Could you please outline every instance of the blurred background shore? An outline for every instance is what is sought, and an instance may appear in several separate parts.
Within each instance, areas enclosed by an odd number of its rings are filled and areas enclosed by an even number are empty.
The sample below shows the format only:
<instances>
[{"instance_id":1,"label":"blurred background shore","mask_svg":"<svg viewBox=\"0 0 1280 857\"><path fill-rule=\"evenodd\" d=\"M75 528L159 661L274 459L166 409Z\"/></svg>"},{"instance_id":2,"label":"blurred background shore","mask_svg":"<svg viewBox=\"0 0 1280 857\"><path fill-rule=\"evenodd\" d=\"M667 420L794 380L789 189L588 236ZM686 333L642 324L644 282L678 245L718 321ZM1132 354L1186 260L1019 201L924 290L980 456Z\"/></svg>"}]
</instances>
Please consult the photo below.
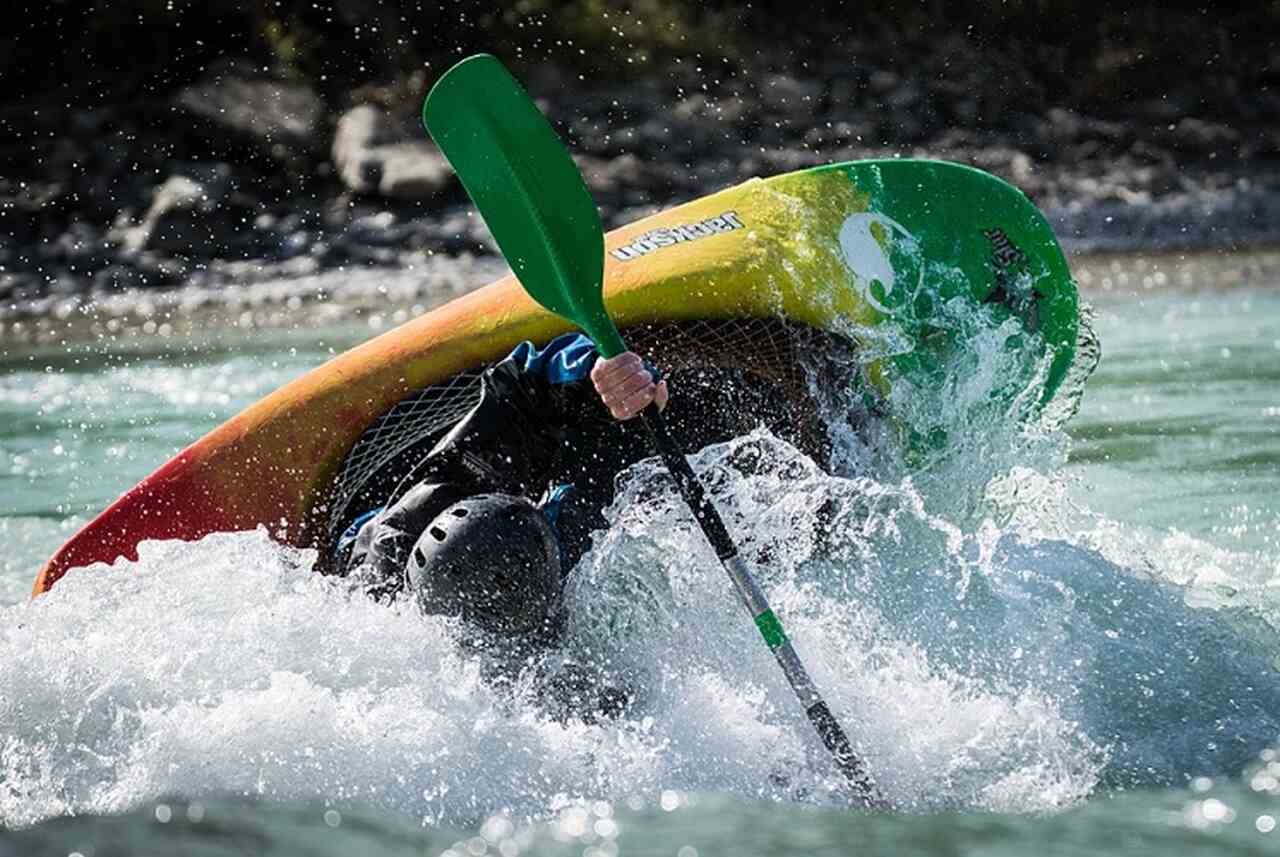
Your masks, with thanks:
<instances>
[{"instance_id":1,"label":"blurred background shore","mask_svg":"<svg viewBox=\"0 0 1280 857\"><path fill-rule=\"evenodd\" d=\"M367 308L388 302L406 316L500 274L502 265L449 169L421 129L417 113L428 86L455 60L478 49L496 53L521 77L573 149L609 227L749 178L835 161L871 157L940 157L988 169L1020 186L1049 217L1087 289L1133 277L1133 287L1176 284L1178 251L1203 255L1280 246L1280 5L1262 2L1231 7L1143 2L1103 11L1069 2L784 3L767 0L746 5L676 0L424 4L409 0L139 1L120 3L69 1L19 5L0 51L0 342L135 326L162 333L188 317L260 324L318 303ZM1223 263L1226 281L1242 266L1277 267L1274 252Z\"/></svg>"}]
</instances>

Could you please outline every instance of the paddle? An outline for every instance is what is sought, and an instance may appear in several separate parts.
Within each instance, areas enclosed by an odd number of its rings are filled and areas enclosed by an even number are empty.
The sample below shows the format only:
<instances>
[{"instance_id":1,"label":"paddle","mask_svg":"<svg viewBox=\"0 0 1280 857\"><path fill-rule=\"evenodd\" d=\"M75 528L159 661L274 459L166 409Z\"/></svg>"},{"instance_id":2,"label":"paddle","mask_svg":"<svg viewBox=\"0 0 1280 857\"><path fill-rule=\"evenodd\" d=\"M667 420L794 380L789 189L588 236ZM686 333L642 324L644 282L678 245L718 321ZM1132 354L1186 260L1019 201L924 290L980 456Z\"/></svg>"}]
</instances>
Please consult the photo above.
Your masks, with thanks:
<instances>
[{"instance_id":1,"label":"paddle","mask_svg":"<svg viewBox=\"0 0 1280 857\"><path fill-rule=\"evenodd\" d=\"M582 327L606 359L626 351L626 346L604 306L602 286L604 251L603 232L598 212L577 168L549 123L519 84L493 55L479 54L459 62L441 77L427 96L423 109L423 122L455 170L522 286L539 304ZM641 414L653 443L740 594L806 712L860 802L869 808L883 805L863 763L812 682L767 601L655 405L651 405Z\"/></svg>"}]
</instances>

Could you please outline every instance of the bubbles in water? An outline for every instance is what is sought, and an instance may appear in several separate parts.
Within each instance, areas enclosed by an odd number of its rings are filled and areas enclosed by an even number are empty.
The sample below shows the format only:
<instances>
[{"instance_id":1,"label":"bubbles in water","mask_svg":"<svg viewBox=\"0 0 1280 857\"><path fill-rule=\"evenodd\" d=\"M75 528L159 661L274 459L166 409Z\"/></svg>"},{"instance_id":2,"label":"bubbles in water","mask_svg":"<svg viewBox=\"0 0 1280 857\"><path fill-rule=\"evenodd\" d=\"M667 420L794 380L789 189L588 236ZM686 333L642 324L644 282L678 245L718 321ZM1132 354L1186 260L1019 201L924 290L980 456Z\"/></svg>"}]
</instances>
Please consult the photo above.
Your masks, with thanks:
<instances>
[{"instance_id":1,"label":"bubbles in water","mask_svg":"<svg viewBox=\"0 0 1280 857\"><path fill-rule=\"evenodd\" d=\"M543 810L546 796L591 780L582 760L592 749L591 729L548 722L509 706L480 681L476 664L460 656L447 623L354 597L309 571L310 555L279 547L262 532L210 536L197 544L147 543L138 561L74 571L47 597L5 610L0 675L0 718L5 736L0 816L13 825L68 812L111 812L166 793L263 795L283 799L318 795L391 807L429 819L471 816L499 803L528 813Z\"/></svg>"},{"instance_id":2,"label":"bubbles in water","mask_svg":"<svg viewBox=\"0 0 1280 857\"><path fill-rule=\"evenodd\" d=\"M379 606L309 571L311 555L277 546L262 532L210 536L197 544L147 543L138 561L74 571L44 598L6 610L0 673L0 720L5 735L0 813L12 825L67 812L113 812L165 794L236 793L286 799L322 796L402 810L433 822L471 823L503 806L518 816L542 815L563 800L714 790L792 800L842 801L841 784L712 557L651 466L639 467L612 511L612 527L575 573L568 596L571 634L563 656L594 664L635 693L634 707L615 723L557 722L524 696L507 697L482 680L478 663L458 650L454 627L401 605ZM796 451L765 435L704 452L698 461L822 689L891 795L903 805L1034 809L1073 801L1095 784L1102 756L1049 694L1034 687L1005 687L935 658L927 643L903 633L905 589L942 607L966 603L975 567L949 528L918 515L919 501L908 489L827 477ZM950 567L912 569L911 559L888 561L903 546L923 541Z\"/></svg>"},{"instance_id":3,"label":"bubbles in water","mask_svg":"<svg viewBox=\"0 0 1280 857\"><path fill-rule=\"evenodd\" d=\"M843 784L711 552L661 470L647 461L624 475L608 524L567 583L567 639L511 685L492 684L454 625L400 604L380 606L311 571L313 556L272 543L265 532L215 535L194 544L144 543L139 560L75 571L40 600L4 609L0 626L0 821L15 826L58 814L117 811L172 794L216 794L326 801L326 824L351 802L401 811L434 824L479 826L483 842L519 846L514 830L525 817L549 819L575 842L611 842L609 806L680 808L706 790L783 801L846 805ZM1274 650L1274 628L1248 624L1254 602L1238 587L1241 558L1175 532L1145 533L1071 506L1056 470L1065 444L1055 416L1035 415L1045 367L1010 346L1010 331L957 317L981 377L954 378L932 405L894 401L899 424L878 420L864 399L825 398L835 448L834 476L765 431L702 451L694 461L816 681L891 801L901 808L1036 812L1073 804L1101 786L1180 782L1186 774L1232 773L1280 730L1280 687L1264 653ZM632 698L624 715L587 722L543 704L535 674L575 671ZM902 438L943 428L950 442L916 469L903 465Z\"/></svg>"},{"instance_id":4,"label":"bubbles in water","mask_svg":"<svg viewBox=\"0 0 1280 857\"><path fill-rule=\"evenodd\" d=\"M935 656L931 649L967 646L957 619L964 619L979 555L955 526L928 514L909 482L897 486L828 476L800 453L766 434L759 433L698 455L698 466L816 681L895 805L919 807L1043 808L1070 803L1093 788L1105 755L1062 711L1055 699L1034 686L1017 687L973 677L973 661ZM649 716L666 730L668 765L686 755L690 788L723 789L723 778L748 791L755 780L774 784L765 792L780 799L838 793L840 786L803 714L711 552L665 485L660 469L643 466L635 470L613 508L609 532L575 570L567 589L571 625L569 648L579 660L603 663L614 680L643 688L632 716ZM698 772L698 761L708 753L723 760L713 772ZM934 636L919 632L921 622L951 630Z\"/></svg>"}]
</instances>

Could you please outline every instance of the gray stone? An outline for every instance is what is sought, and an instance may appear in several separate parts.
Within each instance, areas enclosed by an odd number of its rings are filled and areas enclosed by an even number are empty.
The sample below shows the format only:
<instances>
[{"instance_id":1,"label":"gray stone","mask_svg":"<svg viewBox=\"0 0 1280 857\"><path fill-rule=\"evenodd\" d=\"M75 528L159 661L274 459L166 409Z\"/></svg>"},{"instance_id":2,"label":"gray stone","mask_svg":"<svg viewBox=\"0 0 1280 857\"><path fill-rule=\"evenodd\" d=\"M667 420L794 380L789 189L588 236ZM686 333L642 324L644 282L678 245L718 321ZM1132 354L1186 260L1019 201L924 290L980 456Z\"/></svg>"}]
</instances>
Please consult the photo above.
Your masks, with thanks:
<instances>
[{"instance_id":1,"label":"gray stone","mask_svg":"<svg viewBox=\"0 0 1280 857\"><path fill-rule=\"evenodd\" d=\"M397 247L403 244L413 232L413 224L398 223L393 213L388 210L371 214L366 214L353 219L343 236L345 241L373 247Z\"/></svg>"},{"instance_id":2,"label":"gray stone","mask_svg":"<svg viewBox=\"0 0 1280 857\"><path fill-rule=\"evenodd\" d=\"M353 108L339 120L332 145L331 157L340 178L345 186L355 192L407 200L425 199L447 187L453 178L452 170L436 148L424 141L408 139L408 134L376 106L365 104Z\"/></svg>"},{"instance_id":3,"label":"gray stone","mask_svg":"<svg viewBox=\"0 0 1280 857\"><path fill-rule=\"evenodd\" d=\"M325 107L318 95L304 84L265 76L245 66L228 63L211 69L198 81L180 90L174 99L175 107L202 121L191 128L198 133L203 129L218 134L227 134L255 144L276 158L292 150L310 151L315 148Z\"/></svg>"},{"instance_id":4,"label":"gray stone","mask_svg":"<svg viewBox=\"0 0 1280 857\"><path fill-rule=\"evenodd\" d=\"M206 183L190 176L173 174L154 190L149 207L138 223L134 224L127 218L120 218L108 234L108 240L120 246L127 256L135 256L144 251L199 257L225 255L234 250L246 250L245 239L257 235L240 221L247 211L231 203L231 181L212 180ZM218 175L213 169L209 175Z\"/></svg>"},{"instance_id":5,"label":"gray stone","mask_svg":"<svg viewBox=\"0 0 1280 857\"><path fill-rule=\"evenodd\" d=\"M980 119L980 110L978 100L966 97L957 99L951 103L951 112L956 122L966 126L973 126Z\"/></svg>"},{"instance_id":6,"label":"gray stone","mask_svg":"<svg viewBox=\"0 0 1280 857\"><path fill-rule=\"evenodd\" d=\"M646 182L643 161L633 154L625 154L611 159L603 159L581 156L576 159L580 170L588 187L594 194L614 194L624 190L645 186Z\"/></svg>"},{"instance_id":7,"label":"gray stone","mask_svg":"<svg viewBox=\"0 0 1280 857\"><path fill-rule=\"evenodd\" d=\"M866 139L871 139L875 134L875 126L870 122L852 118L833 119L809 129L805 134L803 139L806 145L814 147L827 148L852 142L861 142Z\"/></svg>"},{"instance_id":8,"label":"gray stone","mask_svg":"<svg viewBox=\"0 0 1280 857\"><path fill-rule=\"evenodd\" d=\"M884 70L875 70L870 75L868 81L868 89L871 95L878 97L886 96L895 90L900 84L900 78L894 73Z\"/></svg>"},{"instance_id":9,"label":"gray stone","mask_svg":"<svg viewBox=\"0 0 1280 857\"><path fill-rule=\"evenodd\" d=\"M91 290L95 293L107 293L138 288L146 288L154 285L160 280L155 274L134 267L121 264L112 264L101 269L94 274L91 281Z\"/></svg>"},{"instance_id":10,"label":"gray stone","mask_svg":"<svg viewBox=\"0 0 1280 857\"><path fill-rule=\"evenodd\" d=\"M305 230L299 230L290 233L281 245L280 252L283 258L288 259L307 254L314 239L313 234Z\"/></svg>"},{"instance_id":11,"label":"gray stone","mask_svg":"<svg viewBox=\"0 0 1280 857\"><path fill-rule=\"evenodd\" d=\"M475 211L469 207L458 207L443 212L436 223L430 225L430 234L425 236L424 246L433 246L450 253L473 252L480 247L494 254L499 254L497 246L483 221Z\"/></svg>"},{"instance_id":12,"label":"gray stone","mask_svg":"<svg viewBox=\"0 0 1280 857\"><path fill-rule=\"evenodd\" d=\"M20 275L9 273L0 273L0 300L9 300L13 298L21 283L22 279Z\"/></svg>"},{"instance_id":13,"label":"gray stone","mask_svg":"<svg viewBox=\"0 0 1280 857\"><path fill-rule=\"evenodd\" d=\"M671 115L677 118L685 120L696 119L705 119L712 114L711 101L708 96L702 93L695 93L676 102L670 111Z\"/></svg>"},{"instance_id":14,"label":"gray stone","mask_svg":"<svg viewBox=\"0 0 1280 857\"><path fill-rule=\"evenodd\" d=\"M52 251L51 257L71 264L78 270L93 270L103 265L105 257L102 236L93 226L83 221L76 221L68 225L67 229L54 240L42 246L47 247Z\"/></svg>"},{"instance_id":15,"label":"gray stone","mask_svg":"<svg viewBox=\"0 0 1280 857\"><path fill-rule=\"evenodd\" d=\"M825 94L825 105L827 110L838 113L850 110L864 102L870 73L865 71L859 75L856 71L849 73L843 73L833 76L828 82Z\"/></svg>"},{"instance_id":16,"label":"gray stone","mask_svg":"<svg viewBox=\"0 0 1280 857\"><path fill-rule=\"evenodd\" d=\"M1040 132L1045 138L1055 142L1070 143L1075 142L1082 138L1085 125L1083 118L1077 112L1061 108L1051 108L1047 113Z\"/></svg>"},{"instance_id":17,"label":"gray stone","mask_svg":"<svg viewBox=\"0 0 1280 857\"><path fill-rule=\"evenodd\" d=\"M112 230L110 237L119 242L126 251L138 252L151 245L153 237L176 213L191 214L202 210L207 213L217 202L210 199L205 185L187 176L171 176L155 189L151 204L139 223Z\"/></svg>"},{"instance_id":18,"label":"gray stone","mask_svg":"<svg viewBox=\"0 0 1280 857\"><path fill-rule=\"evenodd\" d=\"M1179 151L1202 154L1231 149L1240 139L1240 135L1236 130L1228 126L1187 116L1155 136L1157 141L1166 144Z\"/></svg>"},{"instance_id":19,"label":"gray stone","mask_svg":"<svg viewBox=\"0 0 1280 857\"><path fill-rule=\"evenodd\" d=\"M926 96L926 90L919 80L910 79L900 84L884 95L884 102L887 107L895 111L914 110L924 103Z\"/></svg>"},{"instance_id":20,"label":"gray stone","mask_svg":"<svg viewBox=\"0 0 1280 857\"><path fill-rule=\"evenodd\" d=\"M820 82L779 74L767 76L759 87L762 104L770 112L787 116L791 118L811 117L817 110L823 94L823 86Z\"/></svg>"}]
</instances>

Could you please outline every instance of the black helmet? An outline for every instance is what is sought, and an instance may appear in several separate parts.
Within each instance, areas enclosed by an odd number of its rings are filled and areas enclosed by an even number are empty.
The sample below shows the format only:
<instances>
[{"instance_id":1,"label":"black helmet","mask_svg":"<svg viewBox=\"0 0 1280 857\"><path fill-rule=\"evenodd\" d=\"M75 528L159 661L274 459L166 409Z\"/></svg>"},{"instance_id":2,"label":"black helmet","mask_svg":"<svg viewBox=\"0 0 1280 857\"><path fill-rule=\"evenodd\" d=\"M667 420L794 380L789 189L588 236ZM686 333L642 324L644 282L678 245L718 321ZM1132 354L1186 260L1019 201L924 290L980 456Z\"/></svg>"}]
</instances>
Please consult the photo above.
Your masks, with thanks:
<instances>
[{"instance_id":1,"label":"black helmet","mask_svg":"<svg viewBox=\"0 0 1280 857\"><path fill-rule=\"evenodd\" d=\"M459 616L486 631L520 635L544 626L559 598L561 586L561 557L554 529L540 510L526 499L503 493L471 496L446 508L424 530L411 553L406 571L421 609L428 614Z\"/></svg>"}]
</instances>

